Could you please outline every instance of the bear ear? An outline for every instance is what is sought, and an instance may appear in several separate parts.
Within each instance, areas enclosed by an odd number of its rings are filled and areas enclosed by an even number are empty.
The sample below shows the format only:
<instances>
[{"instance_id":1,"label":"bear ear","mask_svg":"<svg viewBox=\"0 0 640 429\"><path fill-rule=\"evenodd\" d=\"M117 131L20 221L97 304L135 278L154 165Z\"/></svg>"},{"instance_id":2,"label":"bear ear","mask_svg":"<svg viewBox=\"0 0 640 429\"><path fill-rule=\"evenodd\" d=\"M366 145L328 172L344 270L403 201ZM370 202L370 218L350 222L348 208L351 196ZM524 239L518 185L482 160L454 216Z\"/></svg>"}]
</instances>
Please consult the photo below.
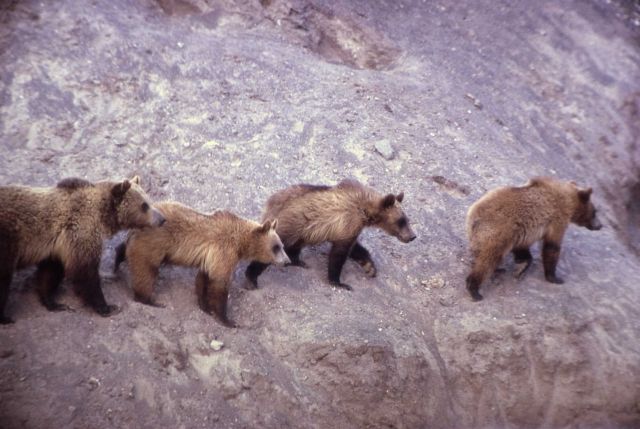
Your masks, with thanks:
<instances>
[{"instance_id":1,"label":"bear ear","mask_svg":"<svg viewBox=\"0 0 640 429\"><path fill-rule=\"evenodd\" d=\"M263 234L269 232L270 229L272 229L272 221L269 219L265 221L261 226L257 227L255 231L258 233L262 233Z\"/></svg>"},{"instance_id":2,"label":"bear ear","mask_svg":"<svg viewBox=\"0 0 640 429\"><path fill-rule=\"evenodd\" d=\"M586 189L582 189L578 191L578 195L581 202L583 203L587 203L589 200L592 193L592 188L588 188Z\"/></svg>"},{"instance_id":3,"label":"bear ear","mask_svg":"<svg viewBox=\"0 0 640 429\"><path fill-rule=\"evenodd\" d=\"M400 192L396 197L396 200L400 203L402 203L404 196L404 192Z\"/></svg>"},{"instance_id":4,"label":"bear ear","mask_svg":"<svg viewBox=\"0 0 640 429\"><path fill-rule=\"evenodd\" d=\"M140 185L140 177L137 175L134 176L134 177L130 179L130 183L131 182L137 185Z\"/></svg>"},{"instance_id":5,"label":"bear ear","mask_svg":"<svg viewBox=\"0 0 640 429\"><path fill-rule=\"evenodd\" d=\"M381 200L380 205L381 209L386 209L394 205L396 198L393 194L388 194Z\"/></svg>"},{"instance_id":6,"label":"bear ear","mask_svg":"<svg viewBox=\"0 0 640 429\"><path fill-rule=\"evenodd\" d=\"M131 183L127 180L125 180L121 183L119 183L113 186L111 191L112 195L114 198L119 200L123 198L124 194L130 189L131 185Z\"/></svg>"}]
</instances>

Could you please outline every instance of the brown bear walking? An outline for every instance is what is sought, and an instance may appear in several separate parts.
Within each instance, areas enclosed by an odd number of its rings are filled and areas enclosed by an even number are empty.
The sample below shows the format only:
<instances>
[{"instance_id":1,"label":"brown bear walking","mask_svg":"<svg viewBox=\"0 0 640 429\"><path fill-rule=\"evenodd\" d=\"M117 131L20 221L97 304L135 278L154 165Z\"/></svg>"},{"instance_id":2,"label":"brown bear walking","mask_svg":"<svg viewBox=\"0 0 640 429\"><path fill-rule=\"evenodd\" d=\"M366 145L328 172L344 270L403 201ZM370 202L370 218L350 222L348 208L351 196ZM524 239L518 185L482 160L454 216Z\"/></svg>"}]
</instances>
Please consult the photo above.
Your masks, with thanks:
<instances>
[{"instance_id":1,"label":"brown bear walking","mask_svg":"<svg viewBox=\"0 0 640 429\"><path fill-rule=\"evenodd\" d=\"M108 315L117 307L106 304L100 285L99 268L103 239L110 237L122 229L147 227L161 224L164 220L160 213L152 207L149 199L139 185L138 176L129 181L92 183L82 179L72 178L62 180L55 188L35 188L16 186L0 187L0 323L13 323L4 313L14 271L34 264L39 264L35 276L40 301L50 311L64 310L69 308L55 301L55 292L65 276L72 280L77 293L102 316Z\"/></svg>"},{"instance_id":2,"label":"brown bear walking","mask_svg":"<svg viewBox=\"0 0 640 429\"><path fill-rule=\"evenodd\" d=\"M602 226L596 217L596 210L590 200L592 189L579 189L574 182L567 182L545 177L538 177L530 180L524 187L502 187L488 192L470 207L467 214L466 227L473 257L472 271L466 280L466 286L473 299L477 301L483 298L479 293L479 287L488 276L495 270L502 259L507 253L512 252L516 263L526 263L519 277L530 267L533 258L528 248L538 240L543 240L542 255L545 277L550 282L560 284L564 281L555 275L563 236L570 222L594 230L599 230Z\"/></svg>"},{"instance_id":3,"label":"brown bear walking","mask_svg":"<svg viewBox=\"0 0 640 429\"><path fill-rule=\"evenodd\" d=\"M126 243L119 246L116 253L116 270L125 257L129 264L135 299L143 303L159 306L152 301L155 280L159 266L164 263L200 268L196 280L196 291L200 308L209 314L214 313L225 325L233 326L227 318L227 304L230 279L239 260L257 260L267 264L274 263L280 265L290 262L285 252L281 241L276 232L277 221L266 221L261 225L226 211L217 211L211 214L203 214L181 204L173 202L163 202L156 205L167 220L163 227L133 232Z\"/></svg>"},{"instance_id":4,"label":"brown bear walking","mask_svg":"<svg viewBox=\"0 0 640 429\"><path fill-rule=\"evenodd\" d=\"M340 281L340 273L348 256L361 265L369 276L374 277L377 271L370 254L358 241L358 236L365 227L378 227L406 244L416 238L411 228L407 217L400 207L404 194L382 196L372 189L354 180L345 180L333 187L301 184L287 188L276 193L268 199L263 218L278 218L277 231L284 243L285 250L292 260L292 265L307 267L299 257L302 247L328 241L333 244L329 255L328 276L330 284L350 290L350 286ZM246 271L246 276L253 288L257 287L257 278L269 265L256 260L250 264Z\"/></svg>"}]
</instances>

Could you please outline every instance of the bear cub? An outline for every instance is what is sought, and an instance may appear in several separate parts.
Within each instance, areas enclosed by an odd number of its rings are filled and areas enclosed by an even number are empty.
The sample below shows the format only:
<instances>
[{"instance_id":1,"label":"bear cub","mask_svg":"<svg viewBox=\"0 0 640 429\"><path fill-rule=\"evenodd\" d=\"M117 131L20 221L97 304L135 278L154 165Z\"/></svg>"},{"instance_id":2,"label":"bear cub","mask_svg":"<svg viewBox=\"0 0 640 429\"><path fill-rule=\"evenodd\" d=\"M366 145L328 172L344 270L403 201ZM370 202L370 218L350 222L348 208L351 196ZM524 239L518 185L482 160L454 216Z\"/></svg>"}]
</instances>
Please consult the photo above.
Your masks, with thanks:
<instances>
[{"instance_id":1,"label":"bear cub","mask_svg":"<svg viewBox=\"0 0 640 429\"><path fill-rule=\"evenodd\" d=\"M417 237L410 227L408 218L400 207L404 194L382 196L372 189L354 180L344 180L334 187L302 184L293 186L277 192L268 199L263 218L278 218L277 231L294 266L307 267L299 256L303 247L328 241L332 243L328 265L329 284L351 290L350 286L340 281L340 275L345 261L349 257L363 267L367 275L374 277L378 271L368 250L358 242L358 236L365 227L378 227L406 244ZM250 264L246 271L249 288L256 288L258 276L269 266L259 260Z\"/></svg>"},{"instance_id":2,"label":"bear cub","mask_svg":"<svg viewBox=\"0 0 640 429\"><path fill-rule=\"evenodd\" d=\"M466 220L466 228L473 258L472 269L466 280L466 286L473 300L478 301L483 298L479 291L480 286L495 269L506 254L512 251L516 263L526 263L517 277L521 277L531 264L533 258L528 248L535 242L543 240L542 257L546 281L559 284L564 283L556 274L556 267L558 262L563 236L569 224L573 223L591 230L599 230L602 226L596 216L596 210L590 199L592 188L581 189L573 182L568 182L546 177L538 177L532 179L523 187L502 187L489 191L469 208Z\"/></svg>"},{"instance_id":3,"label":"bear cub","mask_svg":"<svg viewBox=\"0 0 640 429\"><path fill-rule=\"evenodd\" d=\"M94 183L78 178L63 179L53 188L35 188L19 186L0 186L0 324L13 322L4 312L14 271L36 264L35 282L41 303L50 311L69 310L66 306L55 301L55 293L65 276L72 281L75 291L100 315L107 316L117 308L106 303L101 289L98 269L102 250L102 241L123 229L138 228L161 225L164 221L140 186L140 181L137 176L132 179L119 182L106 181Z\"/></svg>"},{"instance_id":4,"label":"bear cub","mask_svg":"<svg viewBox=\"0 0 640 429\"><path fill-rule=\"evenodd\" d=\"M164 263L199 268L196 280L196 292L199 305L203 311L217 316L222 323L230 327L235 326L227 319L227 306L229 286L234 269L240 260L256 260L266 264L284 265L290 261L286 254L282 243L276 231L277 221L268 220L261 224L242 218L228 211L217 211L210 214L203 214L176 202L163 202L156 205L168 222L159 228L131 232L128 241L117 247L115 269L126 259L128 261L134 296L137 301L150 305L161 306L152 300L155 281L159 267Z\"/></svg>"}]
</instances>

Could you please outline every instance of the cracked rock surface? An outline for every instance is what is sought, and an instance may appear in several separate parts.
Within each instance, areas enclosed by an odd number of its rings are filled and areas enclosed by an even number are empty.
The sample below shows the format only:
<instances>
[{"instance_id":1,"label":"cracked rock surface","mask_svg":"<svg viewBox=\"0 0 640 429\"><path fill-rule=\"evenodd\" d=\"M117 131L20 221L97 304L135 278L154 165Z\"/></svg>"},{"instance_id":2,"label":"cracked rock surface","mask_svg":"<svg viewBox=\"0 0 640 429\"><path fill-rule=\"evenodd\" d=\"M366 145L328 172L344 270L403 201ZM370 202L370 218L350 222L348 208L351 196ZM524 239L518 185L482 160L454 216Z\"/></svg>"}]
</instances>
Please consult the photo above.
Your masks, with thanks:
<instances>
[{"instance_id":1,"label":"cracked rock surface","mask_svg":"<svg viewBox=\"0 0 640 429\"><path fill-rule=\"evenodd\" d=\"M125 263L117 276L108 276L121 235L105 243L102 265L104 295L123 311L104 319L84 307L65 282L60 299L77 311L50 314L38 302L32 283L32 269L19 272L13 280L7 312L17 323L0 326L0 428L86 427L257 428L467 428L640 428L640 134L640 15L637 1L473 1L162 0L0 1L0 182L50 186L67 175L96 180L139 174L153 199L174 199L206 212L222 207L256 220L269 194L293 183L332 184L351 176L384 192L406 192L403 206L419 238L406 245L374 229L361 235L378 266L378 276L370 280L353 261L346 264L341 277L354 291L333 290L326 282L327 245L305 249L301 255L310 268L268 268L255 292L242 288L244 263L238 267L230 294L230 316L240 327L227 329L197 308L192 268L161 268L155 292L164 309L134 303ZM558 269L566 284L545 283L537 245L533 248L534 263L523 280L515 280L513 259L482 288L485 301L472 303L463 285L470 265L463 220L470 204L492 187L522 184L533 175L553 175L594 187L594 199L605 227L598 233L571 226L565 238ZM214 340L225 344L217 351L210 346Z\"/></svg>"}]
</instances>

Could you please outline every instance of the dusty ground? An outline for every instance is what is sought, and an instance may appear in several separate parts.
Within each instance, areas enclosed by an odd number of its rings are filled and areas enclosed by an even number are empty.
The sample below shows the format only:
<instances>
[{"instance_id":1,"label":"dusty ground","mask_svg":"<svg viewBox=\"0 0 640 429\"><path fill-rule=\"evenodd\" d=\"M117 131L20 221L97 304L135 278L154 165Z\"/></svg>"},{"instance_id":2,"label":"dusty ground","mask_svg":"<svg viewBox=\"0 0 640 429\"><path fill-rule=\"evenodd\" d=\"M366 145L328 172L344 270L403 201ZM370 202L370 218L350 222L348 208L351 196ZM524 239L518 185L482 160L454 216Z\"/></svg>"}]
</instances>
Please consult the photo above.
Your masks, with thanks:
<instances>
[{"instance_id":1,"label":"dusty ground","mask_svg":"<svg viewBox=\"0 0 640 429\"><path fill-rule=\"evenodd\" d=\"M334 290L325 283L326 245L302 253L310 268L268 269L257 292L242 289L241 264L232 289L230 314L240 328L227 330L196 307L192 269L163 268L157 287L158 300L168 304L164 310L132 302L125 266L117 278L109 278L117 238L104 245L104 294L123 311L109 319L94 315L65 287L61 300L78 311L51 314L38 304L27 269L14 278L8 311L17 324L0 327L0 428L109 427L234 428L479 427L502 428L640 428L640 199L640 8L637 2L583 1L296 1L110 0L41 2L4 0L0 8L0 182L50 186L66 175L98 180L140 174L154 199L175 199L205 211L223 207L256 219L269 193L295 182L332 183L351 176L386 192L406 192L405 208L420 238L406 245L375 230L363 235L379 266L379 277L369 280L354 263L347 263L342 277L355 291ZM465 209L488 188L520 183L537 174L557 175L591 186L606 228L595 233L572 226L566 237L558 271L567 282L560 286L544 282L539 256L524 281L512 278L513 261L483 289L484 302L472 303L463 287L469 260L464 233ZM209 348L212 338L225 342L221 352Z\"/></svg>"}]
</instances>

